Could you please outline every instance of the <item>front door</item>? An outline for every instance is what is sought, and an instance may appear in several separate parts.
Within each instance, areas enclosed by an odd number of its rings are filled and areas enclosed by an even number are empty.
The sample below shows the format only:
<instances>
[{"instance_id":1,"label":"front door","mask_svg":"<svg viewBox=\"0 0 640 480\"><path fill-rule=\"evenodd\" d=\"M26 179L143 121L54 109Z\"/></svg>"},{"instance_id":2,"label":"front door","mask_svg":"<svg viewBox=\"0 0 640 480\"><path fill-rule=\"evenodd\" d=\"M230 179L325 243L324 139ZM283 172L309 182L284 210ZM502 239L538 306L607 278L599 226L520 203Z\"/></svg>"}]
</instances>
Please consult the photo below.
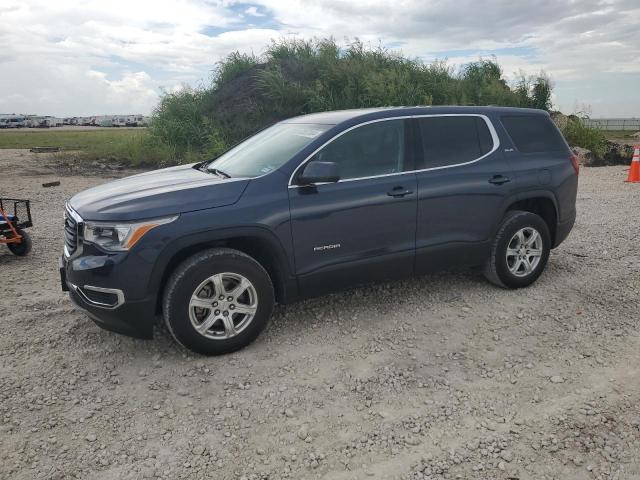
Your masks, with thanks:
<instances>
[{"instance_id":1,"label":"front door","mask_svg":"<svg viewBox=\"0 0 640 480\"><path fill-rule=\"evenodd\" d=\"M405 119L377 121L357 127L340 134L321 149L310 160L338 163L340 178L339 182L307 186L296 185L295 176L289 190L290 206L296 269L302 295L314 295L360 283L409 276L413 270L415 246L417 183L406 150Z\"/></svg>"}]
</instances>

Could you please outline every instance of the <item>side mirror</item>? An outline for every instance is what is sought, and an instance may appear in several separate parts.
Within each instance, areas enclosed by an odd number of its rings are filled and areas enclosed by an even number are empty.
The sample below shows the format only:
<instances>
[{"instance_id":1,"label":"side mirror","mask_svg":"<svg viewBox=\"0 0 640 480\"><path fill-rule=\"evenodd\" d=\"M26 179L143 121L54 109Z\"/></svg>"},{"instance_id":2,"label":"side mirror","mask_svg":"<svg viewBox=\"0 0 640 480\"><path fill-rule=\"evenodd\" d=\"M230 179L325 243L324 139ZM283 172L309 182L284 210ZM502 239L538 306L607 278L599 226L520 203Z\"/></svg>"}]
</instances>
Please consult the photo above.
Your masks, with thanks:
<instances>
[{"instance_id":1,"label":"side mirror","mask_svg":"<svg viewBox=\"0 0 640 480\"><path fill-rule=\"evenodd\" d=\"M298 185L308 185L320 183L336 183L340 178L337 164L333 162L314 161L310 161L305 166L302 173L298 178Z\"/></svg>"}]
</instances>

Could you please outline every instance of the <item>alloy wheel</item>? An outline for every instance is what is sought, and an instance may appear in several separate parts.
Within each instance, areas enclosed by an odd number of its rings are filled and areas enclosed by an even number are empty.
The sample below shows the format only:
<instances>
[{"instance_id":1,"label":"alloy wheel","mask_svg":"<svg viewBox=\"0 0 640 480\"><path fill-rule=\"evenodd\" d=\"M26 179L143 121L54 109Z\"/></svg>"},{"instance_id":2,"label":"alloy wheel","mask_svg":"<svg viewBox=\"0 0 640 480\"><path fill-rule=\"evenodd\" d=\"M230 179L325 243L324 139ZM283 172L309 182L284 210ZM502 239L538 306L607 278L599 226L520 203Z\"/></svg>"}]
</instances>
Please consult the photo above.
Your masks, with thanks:
<instances>
[{"instance_id":1,"label":"alloy wheel","mask_svg":"<svg viewBox=\"0 0 640 480\"><path fill-rule=\"evenodd\" d=\"M506 251L506 260L509 271L516 277L524 277L532 273L536 268L540 262L543 251L543 244L542 237L538 231L532 227L524 227L517 231L508 243Z\"/></svg>"},{"instance_id":2,"label":"alloy wheel","mask_svg":"<svg viewBox=\"0 0 640 480\"><path fill-rule=\"evenodd\" d=\"M246 329L253 319L256 313L258 305L258 295L255 287L247 278L237 273L226 272L216 274L203 281L194 291L189 302L189 317L192 325L198 333L207 338L218 340L225 340L236 336Z\"/></svg>"}]
</instances>

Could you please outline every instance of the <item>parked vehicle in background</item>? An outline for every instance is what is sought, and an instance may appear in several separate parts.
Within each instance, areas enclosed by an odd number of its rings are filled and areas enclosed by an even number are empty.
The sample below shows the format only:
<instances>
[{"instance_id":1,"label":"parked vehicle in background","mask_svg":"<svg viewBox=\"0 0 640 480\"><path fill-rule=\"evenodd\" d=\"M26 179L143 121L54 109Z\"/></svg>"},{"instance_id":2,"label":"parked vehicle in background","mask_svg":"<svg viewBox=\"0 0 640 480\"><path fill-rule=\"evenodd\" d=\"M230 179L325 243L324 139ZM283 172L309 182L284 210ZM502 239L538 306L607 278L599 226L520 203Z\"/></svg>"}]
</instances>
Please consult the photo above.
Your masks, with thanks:
<instances>
[{"instance_id":1,"label":"parked vehicle in background","mask_svg":"<svg viewBox=\"0 0 640 480\"><path fill-rule=\"evenodd\" d=\"M64 121L60 118L50 116L46 116L42 118L39 126L42 128L48 128L62 126Z\"/></svg>"},{"instance_id":2,"label":"parked vehicle in background","mask_svg":"<svg viewBox=\"0 0 640 480\"><path fill-rule=\"evenodd\" d=\"M96 126L96 118L94 117L79 117L78 120L78 124L84 126Z\"/></svg>"},{"instance_id":3,"label":"parked vehicle in background","mask_svg":"<svg viewBox=\"0 0 640 480\"><path fill-rule=\"evenodd\" d=\"M40 122L42 121L43 117L35 116L31 116L29 117L28 117L26 122L26 126L30 128L36 128L40 127Z\"/></svg>"},{"instance_id":4,"label":"parked vehicle in background","mask_svg":"<svg viewBox=\"0 0 640 480\"><path fill-rule=\"evenodd\" d=\"M110 127L114 126L113 123L113 118L104 116L106 117L102 118L97 121L97 125L103 127Z\"/></svg>"},{"instance_id":5,"label":"parked vehicle in background","mask_svg":"<svg viewBox=\"0 0 640 480\"><path fill-rule=\"evenodd\" d=\"M140 115L130 115L125 118L127 119L126 120L125 125L129 127L137 127L144 126L146 125L146 121L144 116Z\"/></svg>"},{"instance_id":6,"label":"parked vehicle in background","mask_svg":"<svg viewBox=\"0 0 640 480\"><path fill-rule=\"evenodd\" d=\"M20 128L24 127L33 128L46 128L62 126L74 126L78 125L83 126L118 127L140 127L148 125L148 117L139 114L118 116L110 115L104 115L84 117L70 117L60 118L51 116L31 115L5 115L0 115L0 128Z\"/></svg>"},{"instance_id":7,"label":"parked vehicle in background","mask_svg":"<svg viewBox=\"0 0 640 480\"><path fill-rule=\"evenodd\" d=\"M22 128L27 127L28 123L28 119L24 116L13 116L5 119L3 128Z\"/></svg>"},{"instance_id":8,"label":"parked vehicle in background","mask_svg":"<svg viewBox=\"0 0 640 480\"><path fill-rule=\"evenodd\" d=\"M123 127L127 126L127 117L121 116L114 116L112 119L112 126L115 127Z\"/></svg>"},{"instance_id":9,"label":"parked vehicle in background","mask_svg":"<svg viewBox=\"0 0 640 480\"><path fill-rule=\"evenodd\" d=\"M108 183L75 195L66 206L64 254L60 261L62 288L69 291L72 301L104 328L139 337L151 338L155 316L160 315L177 342L205 355L232 352L252 342L266 325L275 302L286 303L372 281L392 280L442 269L481 266L488 280L506 289L530 286L543 273L551 251L567 237L574 223L579 169L576 158L545 111L494 107L413 107L368 109L318 113L285 120L258 133L214 160L154 171Z\"/></svg>"}]
</instances>

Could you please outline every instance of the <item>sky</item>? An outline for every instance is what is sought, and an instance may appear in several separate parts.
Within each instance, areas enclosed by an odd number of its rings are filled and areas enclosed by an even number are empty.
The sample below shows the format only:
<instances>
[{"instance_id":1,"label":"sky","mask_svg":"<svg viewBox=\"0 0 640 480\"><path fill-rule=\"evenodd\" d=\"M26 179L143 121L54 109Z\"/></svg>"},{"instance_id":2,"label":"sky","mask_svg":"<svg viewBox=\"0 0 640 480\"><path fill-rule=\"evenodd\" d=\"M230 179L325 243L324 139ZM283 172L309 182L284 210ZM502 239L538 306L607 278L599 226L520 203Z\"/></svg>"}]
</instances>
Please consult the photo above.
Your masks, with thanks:
<instances>
[{"instance_id":1,"label":"sky","mask_svg":"<svg viewBox=\"0 0 640 480\"><path fill-rule=\"evenodd\" d=\"M289 38L333 37L342 44L357 38L374 47L380 45L425 62L446 58L451 65L459 65L495 54L508 80L521 71L531 75L545 70L554 83L554 107L566 113L586 112L593 117L640 117L640 0L452 0L254 0L247 2L221 0L0 0L0 113L26 113L71 116L136 113L150 114L163 91L208 84L216 63L233 50L261 54L272 39Z\"/></svg>"}]
</instances>

